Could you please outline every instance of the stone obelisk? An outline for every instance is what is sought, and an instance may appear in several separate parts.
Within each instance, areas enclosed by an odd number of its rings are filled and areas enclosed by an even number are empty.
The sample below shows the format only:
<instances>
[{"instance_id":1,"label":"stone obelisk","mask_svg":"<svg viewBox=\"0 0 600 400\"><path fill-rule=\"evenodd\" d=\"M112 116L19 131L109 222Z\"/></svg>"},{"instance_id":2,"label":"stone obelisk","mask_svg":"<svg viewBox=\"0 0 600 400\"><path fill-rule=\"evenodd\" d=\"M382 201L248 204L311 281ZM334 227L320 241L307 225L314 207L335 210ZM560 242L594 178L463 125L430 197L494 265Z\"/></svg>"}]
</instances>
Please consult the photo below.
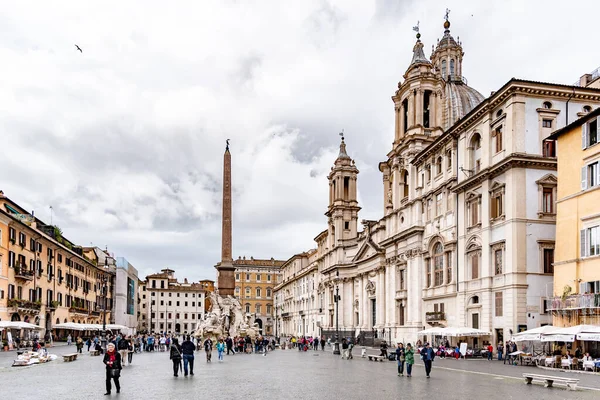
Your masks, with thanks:
<instances>
[{"instance_id":1,"label":"stone obelisk","mask_svg":"<svg viewBox=\"0 0 600 400\"><path fill-rule=\"evenodd\" d=\"M234 275L234 270L232 254L232 216L231 193L231 155L229 149L229 141L228 139L224 156L223 183L222 229L222 249L221 262L216 265L218 273L217 284L218 294L222 296L234 295L235 282Z\"/></svg>"}]
</instances>

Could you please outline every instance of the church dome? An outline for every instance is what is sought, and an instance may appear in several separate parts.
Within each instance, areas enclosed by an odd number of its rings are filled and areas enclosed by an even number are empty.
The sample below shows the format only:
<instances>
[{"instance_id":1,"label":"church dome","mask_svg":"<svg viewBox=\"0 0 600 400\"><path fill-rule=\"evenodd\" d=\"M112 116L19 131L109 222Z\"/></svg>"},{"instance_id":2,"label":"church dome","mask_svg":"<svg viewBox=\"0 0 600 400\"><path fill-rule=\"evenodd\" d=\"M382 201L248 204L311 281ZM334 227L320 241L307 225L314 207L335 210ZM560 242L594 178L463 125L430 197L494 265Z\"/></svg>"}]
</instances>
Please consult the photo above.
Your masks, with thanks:
<instances>
[{"instance_id":1,"label":"church dome","mask_svg":"<svg viewBox=\"0 0 600 400\"><path fill-rule=\"evenodd\" d=\"M444 90L446 103L444 109L444 128L445 130L449 128L457 121L467 114L480 103L484 100L484 96L473 88L467 85L463 78L462 80L453 79L446 81Z\"/></svg>"}]
</instances>

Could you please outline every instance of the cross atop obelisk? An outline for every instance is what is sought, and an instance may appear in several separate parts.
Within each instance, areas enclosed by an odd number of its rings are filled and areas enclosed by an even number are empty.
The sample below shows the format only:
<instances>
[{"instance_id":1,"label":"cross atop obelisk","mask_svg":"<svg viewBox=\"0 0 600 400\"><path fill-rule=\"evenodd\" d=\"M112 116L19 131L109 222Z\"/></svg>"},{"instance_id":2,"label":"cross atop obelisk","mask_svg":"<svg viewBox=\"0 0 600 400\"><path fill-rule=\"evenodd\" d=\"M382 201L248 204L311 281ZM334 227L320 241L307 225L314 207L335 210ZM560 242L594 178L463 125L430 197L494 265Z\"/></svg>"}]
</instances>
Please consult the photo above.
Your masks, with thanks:
<instances>
[{"instance_id":1,"label":"cross atop obelisk","mask_svg":"<svg viewBox=\"0 0 600 400\"><path fill-rule=\"evenodd\" d=\"M234 295L235 282L234 277L234 269L232 255L232 215L231 192L231 154L229 150L229 138L226 141L226 147L224 155L223 186L222 224L222 250L221 261L216 267L218 271L217 287L218 292L221 296Z\"/></svg>"}]
</instances>

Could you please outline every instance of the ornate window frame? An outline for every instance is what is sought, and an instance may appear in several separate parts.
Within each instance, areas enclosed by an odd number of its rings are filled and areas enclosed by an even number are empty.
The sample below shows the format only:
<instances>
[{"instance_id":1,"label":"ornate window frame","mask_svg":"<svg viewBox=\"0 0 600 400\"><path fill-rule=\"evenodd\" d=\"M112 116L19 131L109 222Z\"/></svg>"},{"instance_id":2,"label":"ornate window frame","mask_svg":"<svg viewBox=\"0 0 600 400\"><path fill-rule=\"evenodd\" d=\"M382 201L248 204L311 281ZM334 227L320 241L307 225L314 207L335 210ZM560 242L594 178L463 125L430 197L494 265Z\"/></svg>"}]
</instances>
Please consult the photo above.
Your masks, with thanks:
<instances>
[{"instance_id":1,"label":"ornate window frame","mask_svg":"<svg viewBox=\"0 0 600 400\"><path fill-rule=\"evenodd\" d=\"M506 273L505 266L506 265L505 258L506 251L505 250L505 241L500 241L494 243L490 245L491 256L492 270L492 276L496 276L501 275ZM500 258L500 266L497 262L498 253Z\"/></svg>"},{"instance_id":2,"label":"ornate window frame","mask_svg":"<svg viewBox=\"0 0 600 400\"><path fill-rule=\"evenodd\" d=\"M539 270L541 274L545 274L544 269L544 250L547 249L555 250L555 241L550 239L546 240L541 239L537 241L538 245L539 263ZM550 275L550 273L549 273L545 275Z\"/></svg>"},{"instance_id":3,"label":"ornate window frame","mask_svg":"<svg viewBox=\"0 0 600 400\"><path fill-rule=\"evenodd\" d=\"M506 184L494 181L491 186L489 190L489 202L490 222L492 223L505 220L505 198L506 200L505 192ZM500 206L501 210L497 215L493 215L493 205L498 197L500 198ZM496 210L497 212L497 205Z\"/></svg>"},{"instance_id":4,"label":"ornate window frame","mask_svg":"<svg viewBox=\"0 0 600 400\"><path fill-rule=\"evenodd\" d=\"M465 254L466 258L466 263L468 270L466 275L469 280L477 279L481 279L482 271L481 261L482 251L481 245L477 237L472 237L467 243ZM472 273L473 269L472 261L473 257L477 257L478 263L477 270L478 268L478 276L474 278Z\"/></svg>"},{"instance_id":5,"label":"ornate window frame","mask_svg":"<svg viewBox=\"0 0 600 400\"><path fill-rule=\"evenodd\" d=\"M481 228L481 220L482 222L481 213L482 215L481 208L482 198L481 194L473 191L471 192L467 192L466 197L465 195L466 223L467 231L475 229ZM477 201L477 223L472 223L473 219L472 215L473 209L472 204Z\"/></svg>"},{"instance_id":6,"label":"ornate window frame","mask_svg":"<svg viewBox=\"0 0 600 400\"><path fill-rule=\"evenodd\" d=\"M557 196L557 177L552 174L547 174L535 182L538 186L538 218L542 219L553 220L556 218ZM553 198L553 208L552 213L544 212L543 204L544 198L543 199L544 189L551 189Z\"/></svg>"}]
</instances>

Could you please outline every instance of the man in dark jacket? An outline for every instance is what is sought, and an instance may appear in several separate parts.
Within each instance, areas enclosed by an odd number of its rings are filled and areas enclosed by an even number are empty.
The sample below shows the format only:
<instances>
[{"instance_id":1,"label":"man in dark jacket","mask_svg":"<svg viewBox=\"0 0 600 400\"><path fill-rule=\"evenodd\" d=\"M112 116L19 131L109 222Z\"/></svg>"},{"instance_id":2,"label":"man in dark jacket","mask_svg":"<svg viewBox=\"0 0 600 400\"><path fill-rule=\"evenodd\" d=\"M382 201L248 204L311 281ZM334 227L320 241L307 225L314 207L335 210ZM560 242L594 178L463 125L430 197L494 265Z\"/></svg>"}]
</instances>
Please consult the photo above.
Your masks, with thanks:
<instances>
[{"instance_id":1,"label":"man in dark jacket","mask_svg":"<svg viewBox=\"0 0 600 400\"><path fill-rule=\"evenodd\" d=\"M233 355L236 353L233 350L233 341L231 337L229 335L226 340L227 354L228 355L229 355L231 351L232 356Z\"/></svg>"},{"instance_id":2,"label":"man in dark jacket","mask_svg":"<svg viewBox=\"0 0 600 400\"><path fill-rule=\"evenodd\" d=\"M425 365L426 378L430 378L430 375L432 367L432 363L435 357L435 353L431 347L429 343L426 343L425 347L422 349L421 354L423 356L423 360Z\"/></svg>"},{"instance_id":3,"label":"man in dark jacket","mask_svg":"<svg viewBox=\"0 0 600 400\"><path fill-rule=\"evenodd\" d=\"M195 346L191 339L189 334L185 339L181 345L184 369L184 376L188 376L188 363L189 365L189 369L190 375L194 375L193 368L194 370L194 354Z\"/></svg>"}]
</instances>

